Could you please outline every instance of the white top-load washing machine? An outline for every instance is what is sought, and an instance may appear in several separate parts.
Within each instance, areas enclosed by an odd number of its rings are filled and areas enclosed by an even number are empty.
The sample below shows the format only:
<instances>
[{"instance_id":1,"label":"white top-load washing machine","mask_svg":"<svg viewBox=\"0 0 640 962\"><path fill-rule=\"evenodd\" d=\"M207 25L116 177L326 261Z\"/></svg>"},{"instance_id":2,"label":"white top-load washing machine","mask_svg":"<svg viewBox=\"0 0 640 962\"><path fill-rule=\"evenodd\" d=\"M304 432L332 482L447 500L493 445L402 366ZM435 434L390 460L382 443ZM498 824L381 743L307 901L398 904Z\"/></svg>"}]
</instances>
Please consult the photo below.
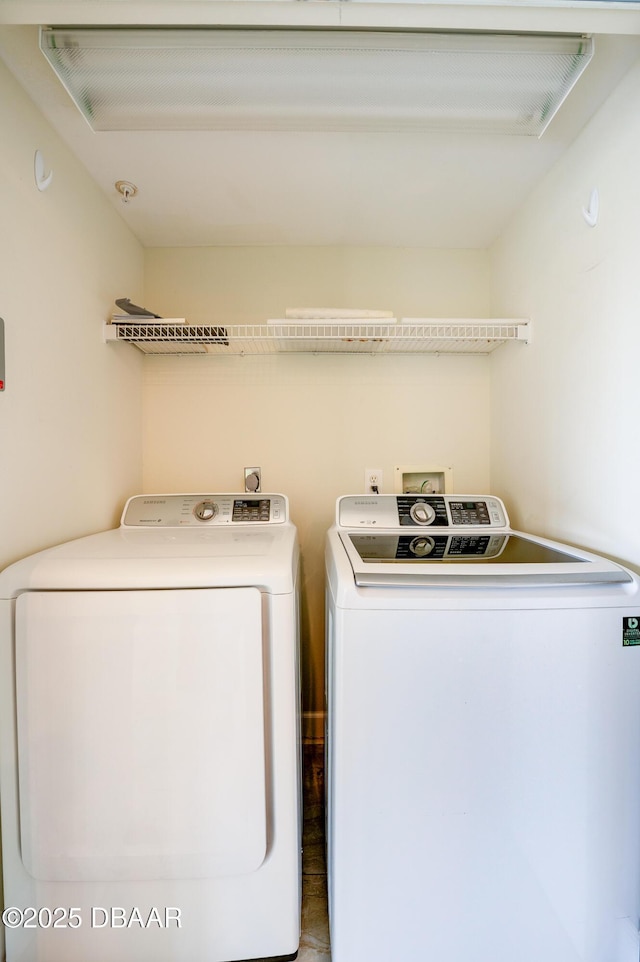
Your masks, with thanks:
<instances>
[{"instance_id":1,"label":"white top-load washing machine","mask_svg":"<svg viewBox=\"0 0 640 962\"><path fill-rule=\"evenodd\" d=\"M640 579L618 565L580 550L512 531L502 502L493 496L380 496L339 498L336 521L327 538L327 805L329 903L332 962L638 962L640 905Z\"/></svg>"},{"instance_id":2,"label":"white top-load washing machine","mask_svg":"<svg viewBox=\"0 0 640 962\"><path fill-rule=\"evenodd\" d=\"M297 536L283 495L142 495L127 502L120 527L41 552L6 569L0 577L0 779L7 962L211 962L295 955L300 940L300 819Z\"/></svg>"}]
</instances>

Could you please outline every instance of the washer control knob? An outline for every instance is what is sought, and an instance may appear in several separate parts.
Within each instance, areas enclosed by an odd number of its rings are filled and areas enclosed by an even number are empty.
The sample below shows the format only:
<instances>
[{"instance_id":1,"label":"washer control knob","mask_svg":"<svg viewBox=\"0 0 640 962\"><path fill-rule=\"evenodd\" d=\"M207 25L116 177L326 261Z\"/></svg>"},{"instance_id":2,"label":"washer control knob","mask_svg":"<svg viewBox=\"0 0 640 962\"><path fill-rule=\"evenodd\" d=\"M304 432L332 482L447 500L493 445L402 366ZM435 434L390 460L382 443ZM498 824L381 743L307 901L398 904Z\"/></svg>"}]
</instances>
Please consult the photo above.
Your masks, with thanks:
<instances>
[{"instance_id":1,"label":"washer control knob","mask_svg":"<svg viewBox=\"0 0 640 962\"><path fill-rule=\"evenodd\" d=\"M432 552L435 546L435 542L433 538L426 536L414 538L410 543L409 548L410 552L416 557L420 558L429 556Z\"/></svg>"},{"instance_id":2,"label":"washer control knob","mask_svg":"<svg viewBox=\"0 0 640 962\"><path fill-rule=\"evenodd\" d=\"M218 505L214 502L209 500L205 500L198 503L193 510L193 513L197 520L204 522L212 520L218 514Z\"/></svg>"},{"instance_id":3,"label":"washer control knob","mask_svg":"<svg viewBox=\"0 0 640 962\"><path fill-rule=\"evenodd\" d=\"M431 524L436 517L436 513L434 509L429 503L422 501L417 501L410 507L410 517L416 524L425 525Z\"/></svg>"}]
</instances>

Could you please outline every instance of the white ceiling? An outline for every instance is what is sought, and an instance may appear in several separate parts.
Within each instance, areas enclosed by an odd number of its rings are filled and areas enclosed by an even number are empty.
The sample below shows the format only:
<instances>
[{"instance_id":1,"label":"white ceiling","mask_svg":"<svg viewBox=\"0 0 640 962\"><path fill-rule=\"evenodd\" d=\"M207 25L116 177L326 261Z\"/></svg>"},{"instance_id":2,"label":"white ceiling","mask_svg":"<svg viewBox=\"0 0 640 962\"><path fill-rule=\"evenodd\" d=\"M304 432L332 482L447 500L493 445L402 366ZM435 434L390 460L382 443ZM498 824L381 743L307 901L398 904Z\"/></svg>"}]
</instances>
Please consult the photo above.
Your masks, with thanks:
<instances>
[{"instance_id":1,"label":"white ceiling","mask_svg":"<svg viewBox=\"0 0 640 962\"><path fill-rule=\"evenodd\" d=\"M262 131L91 132L40 52L35 23L0 26L0 56L107 195L144 246L277 245L327 245L483 248L492 243L516 208L564 150L640 54L638 36L609 33L595 36L595 57L542 138L442 133L325 133ZM136 183L140 193L124 206L114 188L117 179Z\"/></svg>"}]
</instances>

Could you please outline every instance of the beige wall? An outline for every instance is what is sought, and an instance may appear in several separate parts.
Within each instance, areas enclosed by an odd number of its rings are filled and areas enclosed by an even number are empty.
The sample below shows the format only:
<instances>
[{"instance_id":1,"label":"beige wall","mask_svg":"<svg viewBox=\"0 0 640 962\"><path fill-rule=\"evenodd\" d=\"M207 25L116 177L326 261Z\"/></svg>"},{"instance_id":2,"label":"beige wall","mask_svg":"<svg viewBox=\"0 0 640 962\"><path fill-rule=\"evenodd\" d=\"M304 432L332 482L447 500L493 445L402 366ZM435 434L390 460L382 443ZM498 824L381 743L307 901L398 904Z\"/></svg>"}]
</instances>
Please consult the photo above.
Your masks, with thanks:
<instances>
[{"instance_id":1,"label":"beige wall","mask_svg":"<svg viewBox=\"0 0 640 962\"><path fill-rule=\"evenodd\" d=\"M144 254L111 207L5 70L0 70L2 141L0 145L0 190L5 228L0 238L1 305L7 329L7 390L0 396L2 565L40 547L115 523L122 500L135 491L239 488L245 464L261 464L265 487L288 493L304 549L304 688L307 708L321 709L322 643L322 542L338 494L361 489L364 467L382 467L390 491L394 465L425 460L453 466L456 490L490 489L504 496L518 525L596 548L640 566L640 524L634 511L640 455L636 440L640 404L637 389L640 292L637 286L639 182L634 161L640 149L640 68L635 68L532 196L491 252L384 249L152 249ZM534 344L499 349L491 358L273 356L238 358L146 358L132 348L102 344L100 326L116 296L142 297L160 312L199 322L260 322L292 306L388 307L399 315L464 316L532 316ZM39 194L33 182L33 152L40 147L55 176L50 190ZM592 231L580 213L595 185L601 192L601 219Z\"/></svg>"},{"instance_id":2,"label":"beige wall","mask_svg":"<svg viewBox=\"0 0 640 962\"><path fill-rule=\"evenodd\" d=\"M386 491L393 491L393 466L425 462L453 466L457 491L486 490L489 480L488 359L477 357L419 357L277 355L257 357L147 358L145 363L144 490L241 490L244 466L261 465L264 489L288 494L293 518L299 529L303 553L303 692L306 711L321 712L323 701L324 579L323 536L333 520L336 497L362 490L365 467L382 467ZM147 250L145 301L164 316L185 316L192 323L258 323L281 316L288 306L326 306L389 309L406 316L486 316L488 300L487 258L483 252L362 249L207 248Z\"/></svg>"},{"instance_id":3,"label":"beige wall","mask_svg":"<svg viewBox=\"0 0 640 962\"><path fill-rule=\"evenodd\" d=\"M639 362L640 354L640 182L637 159L640 154L640 66L636 66L521 210L492 252L493 311L530 315L534 324L534 342L521 353L506 356L497 352L492 361L492 489L507 499L520 526L593 548L640 566L640 513L637 509L640 471L638 435L640 420ZM595 186L600 192L600 218L596 228L587 227L581 212Z\"/></svg>"},{"instance_id":4,"label":"beige wall","mask_svg":"<svg viewBox=\"0 0 640 962\"><path fill-rule=\"evenodd\" d=\"M122 501L141 485L141 364L135 352L115 350L102 342L101 322L108 316L114 297L141 291L143 268L141 248L101 193L6 70L0 64L0 208L3 214L0 235L0 313L6 326L6 391L0 394L0 532L0 567L42 547L115 524ZM47 192L39 192L34 184L34 150L40 149L55 177Z\"/></svg>"}]
</instances>

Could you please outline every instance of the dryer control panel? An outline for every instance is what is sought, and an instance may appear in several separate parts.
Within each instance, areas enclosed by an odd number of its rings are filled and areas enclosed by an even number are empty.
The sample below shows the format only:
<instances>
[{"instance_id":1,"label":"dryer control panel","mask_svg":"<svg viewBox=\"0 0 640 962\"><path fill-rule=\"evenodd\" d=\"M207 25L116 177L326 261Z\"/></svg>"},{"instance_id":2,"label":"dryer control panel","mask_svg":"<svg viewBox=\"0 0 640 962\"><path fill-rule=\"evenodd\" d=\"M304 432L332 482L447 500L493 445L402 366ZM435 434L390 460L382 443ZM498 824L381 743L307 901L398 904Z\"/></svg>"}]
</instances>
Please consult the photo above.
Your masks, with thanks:
<instances>
[{"instance_id":1,"label":"dryer control panel","mask_svg":"<svg viewBox=\"0 0 640 962\"><path fill-rule=\"evenodd\" d=\"M337 500L337 526L352 528L364 527L385 528L414 527L453 528L476 527L494 529L509 529L509 519L503 503L498 497L483 495L404 495L373 495L345 496Z\"/></svg>"},{"instance_id":2,"label":"dryer control panel","mask_svg":"<svg viewBox=\"0 0 640 962\"><path fill-rule=\"evenodd\" d=\"M289 520L288 502L284 494L261 494L254 496L243 494L226 493L222 494L199 494L145 495L132 497L125 506L121 521L122 527L205 527L219 525L266 524L281 524Z\"/></svg>"}]
</instances>

